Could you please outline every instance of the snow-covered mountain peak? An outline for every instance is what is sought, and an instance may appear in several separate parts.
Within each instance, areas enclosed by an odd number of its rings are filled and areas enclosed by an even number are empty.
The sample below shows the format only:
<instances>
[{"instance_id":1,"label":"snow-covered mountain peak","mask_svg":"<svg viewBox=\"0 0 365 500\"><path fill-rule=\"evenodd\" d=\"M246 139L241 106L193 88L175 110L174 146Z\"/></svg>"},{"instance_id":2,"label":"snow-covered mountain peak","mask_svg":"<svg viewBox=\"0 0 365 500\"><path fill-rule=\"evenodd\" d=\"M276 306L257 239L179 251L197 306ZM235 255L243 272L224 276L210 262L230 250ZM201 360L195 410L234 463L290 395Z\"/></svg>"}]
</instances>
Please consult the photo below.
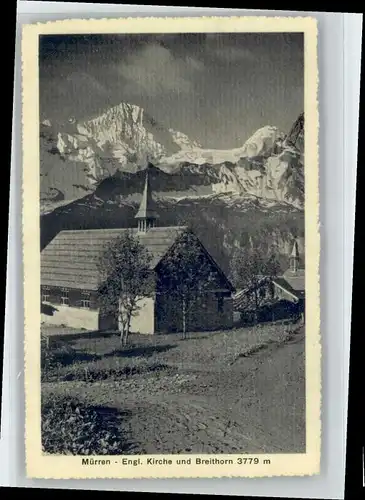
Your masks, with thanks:
<instances>
[{"instance_id":1,"label":"snow-covered mountain peak","mask_svg":"<svg viewBox=\"0 0 365 500\"><path fill-rule=\"evenodd\" d=\"M250 158L258 156L264 155L271 151L276 142L284 140L284 134L279 131L277 127L268 125L263 127L259 129L246 141L241 149L241 156Z\"/></svg>"},{"instance_id":2,"label":"snow-covered mountain peak","mask_svg":"<svg viewBox=\"0 0 365 500\"><path fill-rule=\"evenodd\" d=\"M172 190L178 194L195 192L197 197L223 193L242 196L257 196L266 199L288 202L298 206L302 203L304 183L303 153L297 149L303 139L303 115L295 123L287 137L277 127L269 125L259 128L242 146L231 149L207 149L184 133L161 125L141 107L126 103L121 103L86 121L69 120L61 124L53 124L45 117L40 128L41 166L41 184L44 198L54 199L54 188L62 192L65 200L77 199L95 190L102 181L120 172L130 175L138 173L145 166L146 156L165 176L166 187L160 191Z\"/></svg>"}]
</instances>

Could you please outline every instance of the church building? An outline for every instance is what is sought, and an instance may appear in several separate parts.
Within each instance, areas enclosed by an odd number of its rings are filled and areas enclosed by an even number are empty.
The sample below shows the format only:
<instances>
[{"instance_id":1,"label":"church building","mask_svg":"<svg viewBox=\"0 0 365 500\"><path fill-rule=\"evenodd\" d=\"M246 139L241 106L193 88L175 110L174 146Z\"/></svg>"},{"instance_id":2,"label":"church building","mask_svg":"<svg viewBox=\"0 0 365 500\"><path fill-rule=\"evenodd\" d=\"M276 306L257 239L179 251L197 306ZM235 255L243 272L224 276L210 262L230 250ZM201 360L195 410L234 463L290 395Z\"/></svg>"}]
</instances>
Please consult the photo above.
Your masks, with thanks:
<instances>
[{"instance_id":1,"label":"church building","mask_svg":"<svg viewBox=\"0 0 365 500\"><path fill-rule=\"evenodd\" d=\"M131 232L145 246L152 258L150 267L156 278L154 293L141 301L138 314L132 317L130 328L131 333L155 334L182 331L183 319L180 305L173 290L165 290L163 280L159 279L163 274L165 265L170 256L169 266L171 266L171 251L187 232L193 238L201 252L200 257L207 269L210 269L214 278L194 302L189 312L186 331L226 329L233 327L233 310L232 295L234 288L221 269L195 234L188 230L186 226L158 227L158 210L152 196L149 175L150 164L147 165L145 183L141 202L136 217L138 228L126 229L67 230L61 232L41 251L41 316L44 323L94 331L99 330L120 330L118 322L119 313L117 305L114 315L104 315L99 305L100 274L98 270L98 262L107 244L127 231ZM174 252L174 259L178 259L178 255Z\"/></svg>"}]
</instances>

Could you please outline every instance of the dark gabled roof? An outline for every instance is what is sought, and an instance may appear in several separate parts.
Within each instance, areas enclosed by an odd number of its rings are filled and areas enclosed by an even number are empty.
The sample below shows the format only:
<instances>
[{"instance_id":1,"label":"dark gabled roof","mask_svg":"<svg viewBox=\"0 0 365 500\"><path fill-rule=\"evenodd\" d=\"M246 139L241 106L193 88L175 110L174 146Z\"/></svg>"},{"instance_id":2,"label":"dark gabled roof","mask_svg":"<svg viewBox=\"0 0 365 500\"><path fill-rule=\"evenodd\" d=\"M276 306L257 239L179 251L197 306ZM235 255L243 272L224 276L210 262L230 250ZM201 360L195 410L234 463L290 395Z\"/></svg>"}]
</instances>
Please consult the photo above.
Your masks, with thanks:
<instances>
[{"instance_id":1,"label":"dark gabled roof","mask_svg":"<svg viewBox=\"0 0 365 500\"><path fill-rule=\"evenodd\" d=\"M280 277L275 278L273 281L275 283L281 288L285 290L290 294L299 299L305 298L305 269L299 269L295 272L288 270Z\"/></svg>"},{"instance_id":2,"label":"dark gabled roof","mask_svg":"<svg viewBox=\"0 0 365 500\"><path fill-rule=\"evenodd\" d=\"M96 290L99 284L99 274L97 268L97 264L106 243L128 231L137 236L152 256L151 269L154 269L179 236L187 229L184 225L179 227L160 227L152 228L143 234L136 229L108 229L61 231L41 253L41 285L46 286L56 286L79 289Z\"/></svg>"},{"instance_id":3,"label":"dark gabled roof","mask_svg":"<svg viewBox=\"0 0 365 500\"><path fill-rule=\"evenodd\" d=\"M160 227L151 228L146 232L140 232L136 229L109 229L62 231L57 235L41 253L41 286L53 286L78 289L97 290L99 284L99 274L97 265L106 243L128 231L139 238L140 242L144 245L152 257L150 266L153 270L173 246L179 236L188 229L184 226ZM233 291L233 287L221 269L198 239L199 243L209 259L216 268L229 289Z\"/></svg>"},{"instance_id":4,"label":"dark gabled roof","mask_svg":"<svg viewBox=\"0 0 365 500\"><path fill-rule=\"evenodd\" d=\"M283 278L286 280L293 290L300 292L305 290L305 270L303 269L299 269L296 271L292 271L289 269L283 273Z\"/></svg>"},{"instance_id":5,"label":"dark gabled roof","mask_svg":"<svg viewBox=\"0 0 365 500\"><path fill-rule=\"evenodd\" d=\"M258 276L257 286L265 285L267 282L271 281L279 287L297 299L305 299L305 269L298 269L295 273L289 269L282 276L271 278L264 276ZM253 286L249 286L244 289L238 290L233 298L234 302L234 306L236 310L245 307L247 295L253 291L255 287Z\"/></svg>"},{"instance_id":6,"label":"dark gabled roof","mask_svg":"<svg viewBox=\"0 0 365 500\"><path fill-rule=\"evenodd\" d=\"M235 288L232 283L225 274L215 260L207 250L200 240L198 239L199 243L201 247L208 259L211 263L216 269L217 270L220 277L223 281L227 287L229 291L234 293L235 292Z\"/></svg>"}]
</instances>

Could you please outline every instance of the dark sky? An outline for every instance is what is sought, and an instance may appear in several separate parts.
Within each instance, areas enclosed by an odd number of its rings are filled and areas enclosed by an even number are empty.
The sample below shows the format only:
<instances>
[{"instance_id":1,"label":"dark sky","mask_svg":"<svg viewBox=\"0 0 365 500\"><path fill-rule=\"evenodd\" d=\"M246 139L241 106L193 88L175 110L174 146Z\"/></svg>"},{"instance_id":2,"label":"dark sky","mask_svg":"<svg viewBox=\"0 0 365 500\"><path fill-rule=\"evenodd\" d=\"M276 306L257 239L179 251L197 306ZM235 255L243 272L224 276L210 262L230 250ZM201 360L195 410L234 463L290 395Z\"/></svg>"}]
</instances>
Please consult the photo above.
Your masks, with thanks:
<instances>
[{"instance_id":1,"label":"dark sky","mask_svg":"<svg viewBox=\"0 0 365 500\"><path fill-rule=\"evenodd\" d=\"M283 33L245 34L102 35L82 36L40 36L40 93L41 119L47 118L53 121L64 121L72 117L83 120L96 116L106 109L123 101L142 106L146 111L165 127L171 127L187 134L190 138L201 142L204 147L227 148L241 146L248 137L259 128L266 125L274 125L286 133L303 108L303 81L304 76L303 47L303 33Z\"/></svg>"}]
</instances>

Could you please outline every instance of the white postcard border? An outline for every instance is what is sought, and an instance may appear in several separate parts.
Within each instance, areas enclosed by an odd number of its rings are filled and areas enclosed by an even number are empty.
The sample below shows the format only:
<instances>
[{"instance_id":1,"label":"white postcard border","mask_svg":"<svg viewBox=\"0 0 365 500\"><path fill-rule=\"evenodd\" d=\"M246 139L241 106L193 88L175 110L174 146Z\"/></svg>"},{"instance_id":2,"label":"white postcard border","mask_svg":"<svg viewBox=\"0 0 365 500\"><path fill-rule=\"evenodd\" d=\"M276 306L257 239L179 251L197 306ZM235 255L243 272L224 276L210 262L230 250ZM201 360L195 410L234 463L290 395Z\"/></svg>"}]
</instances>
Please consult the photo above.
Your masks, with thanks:
<instances>
[{"instance_id":1,"label":"white postcard border","mask_svg":"<svg viewBox=\"0 0 365 500\"><path fill-rule=\"evenodd\" d=\"M130 18L94 20L84 19L57 21L24 26L22 42L23 92L23 240L25 337L26 440L27 476L35 478L122 478L243 477L296 476L318 474L320 470L320 442L321 427L320 416L321 394L319 267L320 248L319 233L318 140L318 108L317 23L314 18L306 17L247 17L152 18ZM306 281L306 401L307 453L301 454L246 455L250 458L259 458L260 464L237 465L237 458L243 455L179 455L178 458L192 458L192 466L175 466L176 455L164 455L164 459L171 459L173 464L169 466L121 466L118 457L92 457L97 460L110 460L110 465L82 466L82 457L42 455L40 441L40 322L39 299L40 277L39 214L39 165L38 136L39 124L38 67L38 34L94 33L189 32L241 32L290 32L299 31L305 33L305 191ZM207 458L232 459L236 463L223 465L196 465L196 457ZM144 463L149 458L162 458L159 456L143 456ZM264 459L270 459L270 464L265 464Z\"/></svg>"}]
</instances>

